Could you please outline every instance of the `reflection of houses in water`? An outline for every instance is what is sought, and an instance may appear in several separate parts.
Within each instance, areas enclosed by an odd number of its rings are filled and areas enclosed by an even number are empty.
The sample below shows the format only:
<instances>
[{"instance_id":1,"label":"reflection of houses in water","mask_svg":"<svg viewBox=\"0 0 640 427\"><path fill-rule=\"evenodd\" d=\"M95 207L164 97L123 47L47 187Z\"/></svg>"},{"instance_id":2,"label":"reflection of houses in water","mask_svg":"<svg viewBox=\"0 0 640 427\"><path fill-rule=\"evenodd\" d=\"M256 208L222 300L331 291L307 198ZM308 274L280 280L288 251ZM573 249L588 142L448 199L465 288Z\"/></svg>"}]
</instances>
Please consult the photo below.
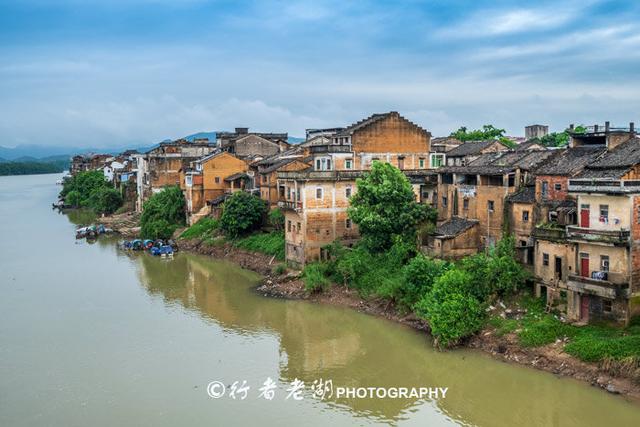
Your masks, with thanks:
<instances>
[{"instance_id":1,"label":"reflection of houses in water","mask_svg":"<svg viewBox=\"0 0 640 427\"><path fill-rule=\"evenodd\" d=\"M346 309L301 302L265 298L247 288L257 279L255 275L233 266L186 254L178 254L171 263L148 256L139 256L140 280L151 295L162 297L169 304L178 304L216 322L227 331L234 331L250 339L253 334L264 337L266 331L279 340L281 355L263 354L266 360L281 361L280 378L284 384L296 378L303 380L308 388L317 379L331 379L335 386L372 387L449 387L446 399L437 401L434 409L419 400L403 399L366 399L336 400L335 396L326 403L359 416L386 422L398 422L410 411L413 418L424 413L425 423L444 420L434 411L441 411L456 422L477 425L512 425L514 419L526 420L533 425L561 425L572 424L577 413L596 424L618 413L602 411L600 392L529 369L496 362L486 356L466 350L443 352L434 351L425 335L412 332L405 327ZM531 405L531 395L542 397L538 405ZM562 401L564 405L556 406L547 403ZM505 405L514 410L498 410Z\"/></svg>"}]
</instances>

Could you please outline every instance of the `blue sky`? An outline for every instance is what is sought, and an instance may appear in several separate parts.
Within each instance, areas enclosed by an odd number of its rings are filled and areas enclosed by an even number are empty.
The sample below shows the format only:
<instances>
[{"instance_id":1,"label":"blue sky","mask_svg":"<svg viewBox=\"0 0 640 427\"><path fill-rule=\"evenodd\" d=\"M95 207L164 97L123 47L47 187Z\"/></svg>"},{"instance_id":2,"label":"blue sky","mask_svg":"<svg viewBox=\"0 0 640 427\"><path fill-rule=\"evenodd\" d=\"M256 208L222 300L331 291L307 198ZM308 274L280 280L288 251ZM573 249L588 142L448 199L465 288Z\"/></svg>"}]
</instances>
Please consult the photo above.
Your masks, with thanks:
<instances>
[{"instance_id":1,"label":"blue sky","mask_svg":"<svg viewBox=\"0 0 640 427\"><path fill-rule=\"evenodd\" d=\"M245 126L264 131L284 131L302 137L305 128L346 125L375 112L395 110L440 136L462 125L476 127L488 122L507 129L509 134L522 135L525 124L544 123L559 131L570 123L610 122L621 125L640 120L640 1L574 1L371 1L325 0L309 1L143 0L0 0L0 145L37 144L100 146L147 143L197 132Z\"/></svg>"}]
</instances>

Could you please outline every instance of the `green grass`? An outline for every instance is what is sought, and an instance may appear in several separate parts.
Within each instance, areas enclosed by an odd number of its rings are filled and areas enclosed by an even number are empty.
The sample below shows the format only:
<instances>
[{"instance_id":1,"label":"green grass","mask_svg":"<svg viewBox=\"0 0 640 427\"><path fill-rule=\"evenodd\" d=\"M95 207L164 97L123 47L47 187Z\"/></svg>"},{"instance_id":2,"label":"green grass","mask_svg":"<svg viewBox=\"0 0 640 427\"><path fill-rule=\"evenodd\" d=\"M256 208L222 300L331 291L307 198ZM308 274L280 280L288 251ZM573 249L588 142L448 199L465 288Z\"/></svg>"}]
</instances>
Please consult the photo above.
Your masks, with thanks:
<instances>
[{"instance_id":1,"label":"green grass","mask_svg":"<svg viewBox=\"0 0 640 427\"><path fill-rule=\"evenodd\" d=\"M285 248L284 233L281 231L276 231L269 233L264 233L260 232L241 238L231 241L234 246L250 251L264 253L268 255L275 255L277 260L284 260L285 256Z\"/></svg>"},{"instance_id":2,"label":"green grass","mask_svg":"<svg viewBox=\"0 0 640 427\"><path fill-rule=\"evenodd\" d=\"M327 277L327 265L324 263L317 262L315 263L307 264L304 269L303 274L303 278L305 290L310 293L323 291L327 289L331 286L331 281Z\"/></svg>"},{"instance_id":3,"label":"green grass","mask_svg":"<svg viewBox=\"0 0 640 427\"><path fill-rule=\"evenodd\" d=\"M524 296L518 301L522 307L527 308L527 313L521 320L505 319L498 317L492 317L487 323L496 329L496 335L502 335L520 329L522 330L518 333L520 344L525 347L537 347L552 343L559 339L569 338L564 348L567 353L581 360L589 362L599 362L605 360L634 360L640 363L640 323L623 328L607 325L574 326L562 322L553 315L544 312L544 301L530 296Z\"/></svg>"},{"instance_id":4,"label":"green grass","mask_svg":"<svg viewBox=\"0 0 640 427\"><path fill-rule=\"evenodd\" d=\"M213 218L208 217L204 217L197 222L182 233L180 237L184 239L196 239L194 238L206 239L207 237L211 237L213 233L217 230L219 225L219 221Z\"/></svg>"}]
</instances>

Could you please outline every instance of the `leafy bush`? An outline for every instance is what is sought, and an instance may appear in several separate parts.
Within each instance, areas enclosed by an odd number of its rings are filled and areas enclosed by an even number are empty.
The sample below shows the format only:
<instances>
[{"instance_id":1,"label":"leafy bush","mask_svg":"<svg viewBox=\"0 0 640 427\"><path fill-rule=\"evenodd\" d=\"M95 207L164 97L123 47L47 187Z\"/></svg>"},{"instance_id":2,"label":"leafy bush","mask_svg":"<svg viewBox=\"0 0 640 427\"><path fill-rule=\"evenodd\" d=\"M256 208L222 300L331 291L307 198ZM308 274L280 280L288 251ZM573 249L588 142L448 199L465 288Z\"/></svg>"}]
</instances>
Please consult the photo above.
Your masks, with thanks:
<instances>
[{"instance_id":1,"label":"leafy bush","mask_svg":"<svg viewBox=\"0 0 640 427\"><path fill-rule=\"evenodd\" d=\"M303 271L303 275L302 275L305 286L305 290L310 293L321 292L328 289L331 284L330 280L326 276L327 265L323 263L318 262L306 265Z\"/></svg>"},{"instance_id":2,"label":"leafy bush","mask_svg":"<svg viewBox=\"0 0 640 427\"><path fill-rule=\"evenodd\" d=\"M185 202L183 194L179 187L175 186L171 186L163 189L162 191L151 196L148 201L144 203L142 216L140 221L141 225L141 234L143 238L156 239L166 239L171 238L176 229L185 224Z\"/></svg>"},{"instance_id":3,"label":"leafy bush","mask_svg":"<svg viewBox=\"0 0 640 427\"><path fill-rule=\"evenodd\" d=\"M103 173L99 171L85 171L79 173L64 183L63 188L60 194L65 200L66 203L74 207L87 207L98 213L110 214L114 212L122 205L123 201L120 192L115 189L106 181Z\"/></svg>"},{"instance_id":4,"label":"leafy bush","mask_svg":"<svg viewBox=\"0 0 640 427\"><path fill-rule=\"evenodd\" d=\"M123 201L121 193L116 189L108 187L102 187L93 193L89 199L91 208L97 213L112 214L122 205Z\"/></svg>"},{"instance_id":5,"label":"leafy bush","mask_svg":"<svg viewBox=\"0 0 640 427\"><path fill-rule=\"evenodd\" d=\"M273 226L276 230L281 230L284 228L285 218L284 214L282 212L279 208L275 208L270 211L268 215L269 219L269 224Z\"/></svg>"},{"instance_id":6,"label":"leafy bush","mask_svg":"<svg viewBox=\"0 0 640 427\"><path fill-rule=\"evenodd\" d=\"M268 255L275 255L277 259L284 260L285 256L285 246L284 233L281 231L276 231L269 233L256 233L240 239L232 241L232 244L237 247L251 251L264 253Z\"/></svg>"},{"instance_id":7,"label":"leafy bush","mask_svg":"<svg viewBox=\"0 0 640 427\"><path fill-rule=\"evenodd\" d=\"M67 204L73 207L80 207L82 202L80 193L76 190L72 190L66 195L65 200L66 204Z\"/></svg>"},{"instance_id":8,"label":"leafy bush","mask_svg":"<svg viewBox=\"0 0 640 427\"><path fill-rule=\"evenodd\" d=\"M246 192L240 191L235 193L225 201L222 215L220 221L220 226L226 235L234 238L246 233L257 228L261 225L263 216L266 210L266 205L263 200Z\"/></svg>"},{"instance_id":9,"label":"leafy bush","mask_svg":"<svg viewBox=\"0 0 640 427\"><path fill-rule=\"evenodd\" d=\"M430 291L436 279L442 275L451 266L443 261L428 258L420 254L407 263L403 270L403 276L404 280L401 287L398 290L395 299L402 305L407 308L411 308Z\"/></svg>"},{"instance_id":10,"label":"leafy bush","mask_svg":"<svg viewBox=\"0 0 640 427\"><path fill-rule=\"evenodd\" d=\"M431 291L416 304L416 311L419 316L424 318L428 321L437 345L445 347L457 344L464 338L476 333L483 326L484 312L483 307L475 297L465 292L470 277L468 273L461 270L454 269L446 272L436 280Z\"/></svg>"},{"instance_id":11,"label":"leafy bush","mask_svg":"<svg viewBox=\"0 0 640 427\"><path fill-rule=\"evenodd\" d=\"M198 221L182 233L180 237L186 239L195 239L197 238L202 239L212 235L214 231L218 229L219 225L219 220L209 217L203 217Z\"/></svg>"},{"instance_id":12,"label":"leafy bush","mask_svg":"<svg viewBox=\"0 0 640 427\"><path fill-rule=\"evenodd\" d=\"M415 195L411 185L407 178L401 171L390 164L381 162L374 162L371 172L367 173L364 178L357 180L357 192L351 199L351 205L348 210L348 215L358 227L364 243L372 252L381 252L391 247L394 243L394 239L398 237L415 245L416 239L416 231L418 224L425 220L427 216L427 208L415 201Z\"/></svg>"}]
</instances>

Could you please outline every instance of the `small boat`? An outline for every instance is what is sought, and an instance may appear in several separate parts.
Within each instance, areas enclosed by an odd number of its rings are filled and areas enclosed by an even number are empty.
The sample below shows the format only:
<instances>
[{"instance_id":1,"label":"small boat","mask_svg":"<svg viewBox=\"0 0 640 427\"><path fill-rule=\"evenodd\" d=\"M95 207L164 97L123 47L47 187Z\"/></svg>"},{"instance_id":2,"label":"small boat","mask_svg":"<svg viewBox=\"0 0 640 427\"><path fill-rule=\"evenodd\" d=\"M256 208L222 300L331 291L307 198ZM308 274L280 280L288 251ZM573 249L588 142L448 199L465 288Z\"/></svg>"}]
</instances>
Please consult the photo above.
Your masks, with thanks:
<instances>
[{"instance_id":1,"label":"small boat","mask_svg":"<svg viewBox=\"0 0 640 427\"><path fill-rule=\"evenodd\" d=\"M173 248L169 245L163 245L159 247L153 246L150 251L152 255L165 257L174 255L173 254Z\"/></svg>"}]
</instances>

